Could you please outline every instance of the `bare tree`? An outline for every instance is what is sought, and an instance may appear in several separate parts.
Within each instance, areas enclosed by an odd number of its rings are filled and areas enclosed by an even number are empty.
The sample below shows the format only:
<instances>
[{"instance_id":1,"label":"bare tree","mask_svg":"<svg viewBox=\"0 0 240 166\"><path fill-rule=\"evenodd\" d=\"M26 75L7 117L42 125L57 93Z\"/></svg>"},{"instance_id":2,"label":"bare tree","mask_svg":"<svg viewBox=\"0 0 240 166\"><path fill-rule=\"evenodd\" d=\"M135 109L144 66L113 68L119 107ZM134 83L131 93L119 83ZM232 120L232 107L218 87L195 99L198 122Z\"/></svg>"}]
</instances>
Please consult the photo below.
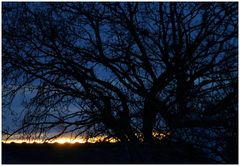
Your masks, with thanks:
<instances>
[{"instance_id":1,"label":"bare tree","mask_svg":"<svg viewBox=\"0 0 240 166\"><path fill-rule=\"evenodd\" d=\"M115 137L124 142L129 141L142 141L150 142L154 140L153 133L171 133L167 136L172 140L183 140L201 147L206 146L207 139L214 141L228 133L234 134L233 139L237 137L237 69L237 61L238 7L237 3L3 3L3 94L4 106L10 106L12 99L20 90L31 91L30 99L25 106L27 111L22 126L17 132L23 131L39 137L49 131L61 131L49 139L55 138L66 133L71 133L78 136L86 132L90 135L104 134Z\"/></svg>"}]
</instances>

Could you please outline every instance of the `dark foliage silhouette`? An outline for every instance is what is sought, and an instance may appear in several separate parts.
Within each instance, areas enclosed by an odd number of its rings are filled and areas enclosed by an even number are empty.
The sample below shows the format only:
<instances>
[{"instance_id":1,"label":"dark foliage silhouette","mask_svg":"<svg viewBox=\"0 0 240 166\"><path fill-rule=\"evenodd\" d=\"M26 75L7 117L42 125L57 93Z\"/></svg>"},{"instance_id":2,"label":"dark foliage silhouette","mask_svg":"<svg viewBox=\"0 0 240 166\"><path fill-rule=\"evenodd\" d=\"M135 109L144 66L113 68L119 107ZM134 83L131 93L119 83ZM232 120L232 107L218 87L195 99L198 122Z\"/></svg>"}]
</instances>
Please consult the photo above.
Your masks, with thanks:
<instances>
[{"instance_id":1,"label":"dark foliage silhouette","mask_svg":"<svg viewBox=\"0 0 240 166\"><path fill-rule=\"evenodd\" d=\"M27 111L21 127L17 131L8 134L24 133L26 137L35 138L53 139L67 133L71 134L77 137L83 134L89 136L105 135L116 138L123 142L155 142L159 140L153 133L165 133L169 141L183 141L203 150L213 158L221 162L237 162L237 153L238 121L237 116L238 66L237 62L238 48L238 3L184 3L179 3L3 3L3 22L2 27L3 59L3 110L7 111L17 93L24 92L29 94L24 106ZM46 133L55 131L56 135L49 137Z\"/></svg>"}]
</instances>

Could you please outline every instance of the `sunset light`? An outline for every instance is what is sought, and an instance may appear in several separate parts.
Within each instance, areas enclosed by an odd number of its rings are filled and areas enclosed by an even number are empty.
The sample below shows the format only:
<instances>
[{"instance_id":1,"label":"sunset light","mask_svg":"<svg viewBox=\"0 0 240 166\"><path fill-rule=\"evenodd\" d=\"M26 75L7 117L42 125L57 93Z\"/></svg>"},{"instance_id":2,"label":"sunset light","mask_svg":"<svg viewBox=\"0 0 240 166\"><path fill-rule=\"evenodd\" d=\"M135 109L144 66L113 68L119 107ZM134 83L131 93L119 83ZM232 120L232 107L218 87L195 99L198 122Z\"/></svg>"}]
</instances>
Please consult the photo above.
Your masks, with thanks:
<instances>
[{"instance_id":1,"label":"sunset light","mask_svg":"<svg viewBox=\"0 0 240 166\"><path fill-rule=\"evenodd\" d=\"M78 138L74 139L72 139L68 137L64 137L58 138L54 140L50 141L49 140L45 141L41 140L35 140L19 139L15 139L3 140L2 142L7 144L14 143L20 144L25 143L30 144L37 143L35 144L49 143L51 144L56 143L63 144L68 143L72 144L77 143L90 143L103 142L106 137L107 136L100 136L96 137L90 138L87 139L83 137ZM117 142L117 140L113 138L110 138L105 141L107 142L113 143Z\"/></svg>"},{"instance_id":2,"label":"sunset light","mask_svg":"<svg viewBox=\"0 0 240 166\"><path fill-rule=\"evenodd\" d=\"M39 139L32 140L26 139L20 139L14 138L6 140L1 141L6 144L15 143L19 144L24 143L30 144L37 143L35 144L49 143L51 144L56 143L63 144L68 143L72 144L77 143L83 144L81 143L89 143L106 142L114 143L118 142L118 140L114 138L107 138L107 136L100 136L89 138L83 137L79 137L75 139L70 138L72 137L64 136L66 137L61 137L57 138L54 140L48 140L44 141ZM165 138L171 134L169 132L163 133L157 132L153 132L152 134L156 139L161 140ZM143 137L141 135L135 134L139 137Z\"/></svg>"}]
</instances>

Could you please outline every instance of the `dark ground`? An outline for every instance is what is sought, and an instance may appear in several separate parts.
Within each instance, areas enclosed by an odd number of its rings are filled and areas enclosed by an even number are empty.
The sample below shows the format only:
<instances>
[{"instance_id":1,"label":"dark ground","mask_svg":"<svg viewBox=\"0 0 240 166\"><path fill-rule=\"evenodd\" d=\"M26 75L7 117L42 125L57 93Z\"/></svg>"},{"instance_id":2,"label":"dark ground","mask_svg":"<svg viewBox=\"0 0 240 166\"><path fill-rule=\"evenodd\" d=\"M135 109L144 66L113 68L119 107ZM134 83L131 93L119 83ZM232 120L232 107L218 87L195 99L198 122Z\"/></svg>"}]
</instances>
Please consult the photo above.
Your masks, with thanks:
<instances>
[{"instance_id":1,"label":"dark ground","mask_svg":"<svg viewBox=\"0 0 240 166\"><path fill-rule=\"evenodd\" d=\"M169 164L180 163L178 164L185 163L193 164L214 163L209 159L207 159L205 155L199 151L188 146L184 144L127 144L117 143L113 144L109 143L99 143L95 144L2 144L2 164L68 164L78 164L82 163L101 164L122 164L126 163L145 164L158 164L162 163Z\"/></svg>"}]
</instances>

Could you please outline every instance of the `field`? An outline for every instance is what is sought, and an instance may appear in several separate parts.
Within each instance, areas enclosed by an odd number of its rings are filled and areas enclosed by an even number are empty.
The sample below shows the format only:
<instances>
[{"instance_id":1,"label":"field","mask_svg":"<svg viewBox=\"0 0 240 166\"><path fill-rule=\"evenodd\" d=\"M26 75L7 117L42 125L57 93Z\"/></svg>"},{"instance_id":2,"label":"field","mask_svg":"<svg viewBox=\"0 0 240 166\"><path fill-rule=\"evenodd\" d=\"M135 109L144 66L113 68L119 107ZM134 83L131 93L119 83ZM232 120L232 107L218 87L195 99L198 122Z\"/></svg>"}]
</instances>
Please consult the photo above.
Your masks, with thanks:
<instances>
[{"instance_id":1,"label":"field","mask_svg":"<svg viewBox=\"0 0 240 166\"><path fill-rule=\"evenodd\" d=\"M181 163L212 163L212 161L206 157L203 153L184 144L140 144L106 143L84 144L60 144L54 143L56 144L2 144L2 164L85 164L90 164L105 163L114 164L133 163L138 164L142 163L149 164L157 164L164 163L168 164Z\"/></svg>"}]
</instances>

